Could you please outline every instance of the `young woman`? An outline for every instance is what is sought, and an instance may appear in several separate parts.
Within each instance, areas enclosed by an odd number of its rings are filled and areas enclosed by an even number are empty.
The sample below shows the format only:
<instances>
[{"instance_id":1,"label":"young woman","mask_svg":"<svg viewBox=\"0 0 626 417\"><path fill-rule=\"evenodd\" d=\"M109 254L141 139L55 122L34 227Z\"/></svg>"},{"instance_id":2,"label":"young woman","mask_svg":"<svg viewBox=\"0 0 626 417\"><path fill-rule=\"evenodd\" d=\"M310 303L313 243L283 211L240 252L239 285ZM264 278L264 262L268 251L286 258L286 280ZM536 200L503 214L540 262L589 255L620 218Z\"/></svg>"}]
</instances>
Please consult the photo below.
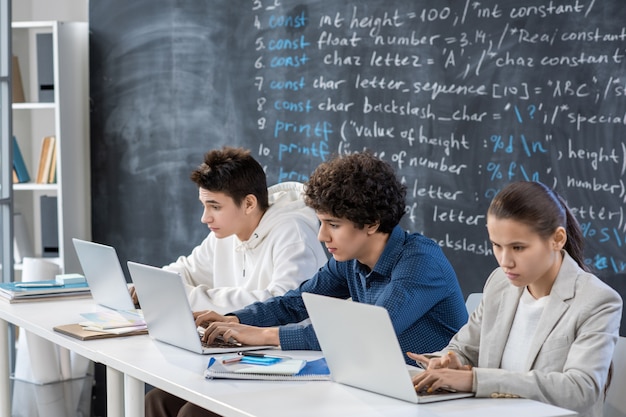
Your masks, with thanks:
<instances>
[{"instance_id":1,"label":"young woman","mask_svg":"<svg viewBox=\"0 0 626 417\"><path fill-rule=\"evenodd\" d=\"M428 369L412 379L417 390L446 388L475 392L477 397L520 397L533 399L576 411L582 416L601 416L605 387L608 382L610 364L620 325L622 301L617 293L586 270L583 260L583 237L579 226L563 199L543 184L535 182L517 182L506 186L492 201L487 214L487 227L495 256L500 266L489 277L484 288L482 302L466 324L452 339L446 348L431 355L407 354Z\"/></svg>"}]
</instances>

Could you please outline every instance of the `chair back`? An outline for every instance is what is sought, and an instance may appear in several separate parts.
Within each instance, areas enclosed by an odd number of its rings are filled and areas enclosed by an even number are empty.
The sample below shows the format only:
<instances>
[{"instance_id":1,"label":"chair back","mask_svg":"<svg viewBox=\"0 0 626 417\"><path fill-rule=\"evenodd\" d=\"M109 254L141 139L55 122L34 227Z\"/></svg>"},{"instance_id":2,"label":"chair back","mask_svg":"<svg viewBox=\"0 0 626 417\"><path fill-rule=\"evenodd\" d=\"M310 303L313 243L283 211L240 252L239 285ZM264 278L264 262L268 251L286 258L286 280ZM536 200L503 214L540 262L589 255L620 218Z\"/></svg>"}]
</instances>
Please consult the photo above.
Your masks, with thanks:
<instances>
[{"instance_id":1,"label":"chair back","mask_svg":"<svg viewBox=\"0 0 626 417\"><path fill-rule=\"evenodd\" d=\"M626 417L626 337L619 337L613 356L613 367L612 380L607 393L604 405L604 417Z\"/></svg>"},{"instance_id":2,"label":"chair back","mask_svg":"<svg viewBox=\"0 0 626 417\"><path fill-rule=\"evenodd\" d=\"M469 315L471 315L476 308L477 308L481 301L482 297L482 293L472 293L467 297L466 304L466 308Z\"/></svg>"}]
</instances>

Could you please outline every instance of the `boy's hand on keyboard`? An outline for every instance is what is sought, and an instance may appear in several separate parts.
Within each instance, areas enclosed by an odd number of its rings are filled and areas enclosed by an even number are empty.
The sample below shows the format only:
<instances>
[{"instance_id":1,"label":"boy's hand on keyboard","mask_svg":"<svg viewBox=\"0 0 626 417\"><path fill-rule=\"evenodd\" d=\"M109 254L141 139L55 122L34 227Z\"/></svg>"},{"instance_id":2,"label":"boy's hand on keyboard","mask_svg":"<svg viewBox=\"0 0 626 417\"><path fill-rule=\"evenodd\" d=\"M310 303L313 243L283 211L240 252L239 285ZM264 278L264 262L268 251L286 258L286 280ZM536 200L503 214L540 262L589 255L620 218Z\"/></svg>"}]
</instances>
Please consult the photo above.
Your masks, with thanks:
<instances>
[{"instance_id":1,"label":"boy's hand on keyboard","mask_svg":"<svg viewBox=\"0 0 626 417\"><path fill-rule=\"evenodd\" d=\"M224 322L239 323L239 319L235 316L224 316L219 314L214 311L208 310L203 311L195 312L193 314L195 321L196 326L207 327L210 323L215 322Z\"/></svg>"},{"instance_id":2,"label":"boy's hand on keyboard","mask_svg":"<svg viewBox=\"0 0 626 417\"><path fill-rule=\"evenodd\" d=\"M139 309L141 308L140 305L136 291L134 286L130 286L129 288L129 292L131 296L131 298L134 304L135 308Z\"/></svg>"},{"instance_id":3,"label":"boy's hand on keyboard","mask_svg":"<svg viewBox=\"0 0 626 417\"><path fill-rule=\"evenodd\" d=\"M203 339L204 334L206 329L204 327L198 326L197 331L203 346L211 348L212 347L223 347L242 346L241 344L232 339L228 341L224 341L221 337L216 338L211 344L206 343Z\"/></svg>"},{"instance_id":4,"label":"boy's hand on keyboard","mask_svg":"<svg viewBox=\"0 0 626 417\"><path fill-rule=\"evenodd\" d=\"M280 344L278 334L278 328L249 326L233 322L216 322L214 321L207 326L202 337L203 342L210 344L215 340L220 338L224 340L233 341L246 345L256 346L265 345L272 345L277 346Z\"/></svg>"}]
</instances>

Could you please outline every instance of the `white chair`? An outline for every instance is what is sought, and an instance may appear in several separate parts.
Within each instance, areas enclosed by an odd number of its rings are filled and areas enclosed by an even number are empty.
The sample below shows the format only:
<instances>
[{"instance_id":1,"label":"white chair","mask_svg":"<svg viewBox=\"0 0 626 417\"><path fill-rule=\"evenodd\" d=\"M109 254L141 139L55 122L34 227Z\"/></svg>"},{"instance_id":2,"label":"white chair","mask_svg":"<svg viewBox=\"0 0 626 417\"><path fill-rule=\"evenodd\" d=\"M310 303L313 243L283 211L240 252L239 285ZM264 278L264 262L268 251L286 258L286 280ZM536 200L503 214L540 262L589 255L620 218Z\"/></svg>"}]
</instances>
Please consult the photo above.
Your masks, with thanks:
<instances>
[{"instance_id":1,"label":"white chair","mask_svg":"<svg viewBox=\"0 0 626 417\"><path fill-rule=\"evenodd\" d=\"M466 308L469 315L471 315L476 308L477 308L481 301L482 297L482 293L472 293L467 297L466 304Z\"/></svg>"},{"instance_id":2,"label":"white chair","mask_svg":"<svg viewBox=\"0 0 626 417\"><path fill-rule=\"evenodd\" d=\"M603 413L604 417L626 417L626 337L619 337L613 356L613 367L612 380L605 400Z\"/></svg>"}]
</instances>

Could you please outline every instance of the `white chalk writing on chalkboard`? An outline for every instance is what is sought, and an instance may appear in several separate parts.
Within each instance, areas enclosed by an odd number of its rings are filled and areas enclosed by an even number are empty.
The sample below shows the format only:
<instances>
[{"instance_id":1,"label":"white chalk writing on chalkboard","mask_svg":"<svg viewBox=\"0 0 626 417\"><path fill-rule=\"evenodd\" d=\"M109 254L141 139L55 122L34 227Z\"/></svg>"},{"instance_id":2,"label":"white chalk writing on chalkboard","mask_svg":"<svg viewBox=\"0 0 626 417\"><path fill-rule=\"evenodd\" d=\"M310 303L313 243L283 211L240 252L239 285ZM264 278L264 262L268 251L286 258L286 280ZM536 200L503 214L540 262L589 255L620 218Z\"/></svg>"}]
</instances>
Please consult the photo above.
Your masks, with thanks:
<instances>
[{"instance_id":1,"label":"white chalk writing on chalkboard","mask_svg":"<svg viewBox=\"0 0 626 417\"><path fill-rule=\"evenodd\" d=\"M118 12L93 2L89 10L114 16L110 19L93 19L94 92L93 144L102 174L94 178L125 202L118 208L102 199L103 224L114 230L107 216L141 227L146 220L133 213L146 202L139 191L150 177L163 188L180 189L161 210L167 240L181 239L178 247L199 241L204 233L183 207L176 208L190 190L180 186L206 149L228 143L249 147L266 169L269 182L305 181L316 165L334 155L370 150L392 164L408 187L406 214L401 225L409 230L422 232L440 244L455 266L465 292L480 291L488 270L495 266L483 221L488 202L503 185L514 180L540 180L564 194L585 232L587 263L601 275L626 272L626 221L624 214L626 199L626 10L619 0L599 2L581 0L506 2L447 2L375 0L339 2L328 0L252 0L235 9L226 0L178 6L172 0L156 0L164 8L139 16L120 0ZM122 249L151 248L156 264L185 251L158 252L161 248L129 242L142 232L131 231L127 237L112 236ZM150 158L121 157L106 147L115 140L119 147L150 153ZM476 265L475 276L465 276L468 264ZM94 233L111 233L96 225Z\"/></svg>"}]
</instances>

